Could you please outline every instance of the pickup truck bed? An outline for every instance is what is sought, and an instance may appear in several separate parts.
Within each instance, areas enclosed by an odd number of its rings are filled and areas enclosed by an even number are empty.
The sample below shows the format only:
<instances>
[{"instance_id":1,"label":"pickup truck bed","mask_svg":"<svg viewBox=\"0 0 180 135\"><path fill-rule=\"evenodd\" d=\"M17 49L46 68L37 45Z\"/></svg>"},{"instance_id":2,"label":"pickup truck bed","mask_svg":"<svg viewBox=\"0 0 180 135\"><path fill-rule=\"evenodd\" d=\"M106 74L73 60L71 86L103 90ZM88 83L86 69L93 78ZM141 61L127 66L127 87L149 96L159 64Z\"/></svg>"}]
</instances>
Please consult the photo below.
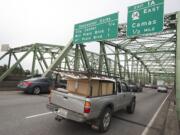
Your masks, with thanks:
<instances>
[{"instance_id":1,"label":"pickup truck bed","mask_svg":"<svg viewBox=\"0 0 180 135\"><path fill-rule=\"evenodd\" d=\"M54 112L54 114L62 119L67 119L72 120L78 122L86 122L94 124L98 127L100 131L104 132L108 130L110 123L112 113L121 109L126 108L129 113L133 113L135 108L135 95L129 91L127 86L125 83L121 83L111 82L114 83L114 91L113 93L108 95L94 96L85 96L70 92L67 90L60 89L58 90L52 90L49 97L49 104L47 104L47 108L52 111Z\"/></svg>"},{"instance_id":2,"label":"pickup truck bed","mask_svg":"<svg viewBox=\"0 0 180 135\"><path fill-rule=\"evenodd\" d=\"M62 116L64 118L72 120L79 122L85 122L85 121L98 118L102 110L105 106L110 105L116 104L117 100L113 100L118 96L114 95L104 96L98 97L94 97L88 98L83 96L77 95L70 93L66 93L58 91L53 90L51 94L51 103L46 106L50 109L50 110L54 112L58 115ZM84 113L84 106L86 101L89 101L91 104L91 112L89 113ZM115 105L113 108L113 112L118 110L118 109ZM61 110L58 112L59 108ZM107 103L104 102L108 101L107 102Z\"/></svg>"},{"instance_id":3,"label":"pickup truck bed","mask_svg":"<svg viewBox=\"0 0 180 135\"><path fill-rule=\"evenodd\" d=\"M49 109L53 111L59 115L67 119L70 119L76 121L81 122L85 121L85 117L83 115L84 103L86 99L85 97L76 95L69 93L65 93L58 91L53 90L51 94L52 94L51 97L52 95L51 103L47 105Z\"/></svg>"}]
</instances>

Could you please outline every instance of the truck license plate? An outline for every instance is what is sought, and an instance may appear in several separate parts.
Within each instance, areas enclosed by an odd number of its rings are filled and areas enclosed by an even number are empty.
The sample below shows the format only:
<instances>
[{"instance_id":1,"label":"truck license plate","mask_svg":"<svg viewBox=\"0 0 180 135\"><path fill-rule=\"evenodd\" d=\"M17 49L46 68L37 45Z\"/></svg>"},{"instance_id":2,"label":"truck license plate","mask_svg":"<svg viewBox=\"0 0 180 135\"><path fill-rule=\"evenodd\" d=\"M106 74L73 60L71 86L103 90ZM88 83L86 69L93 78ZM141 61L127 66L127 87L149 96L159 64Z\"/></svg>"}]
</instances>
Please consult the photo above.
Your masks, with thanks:
<instances>
[{"instance_id":1,"label":"truck license plate","mask_svg":"<svg viewBox=\"0 0 180 135\"><path fill-rule=\"evenodd\" d=\"M58 115L59 115L66 118L67 116L68 111L64 109L60 108L58 110Z\"/></svg>"}]
</instances>

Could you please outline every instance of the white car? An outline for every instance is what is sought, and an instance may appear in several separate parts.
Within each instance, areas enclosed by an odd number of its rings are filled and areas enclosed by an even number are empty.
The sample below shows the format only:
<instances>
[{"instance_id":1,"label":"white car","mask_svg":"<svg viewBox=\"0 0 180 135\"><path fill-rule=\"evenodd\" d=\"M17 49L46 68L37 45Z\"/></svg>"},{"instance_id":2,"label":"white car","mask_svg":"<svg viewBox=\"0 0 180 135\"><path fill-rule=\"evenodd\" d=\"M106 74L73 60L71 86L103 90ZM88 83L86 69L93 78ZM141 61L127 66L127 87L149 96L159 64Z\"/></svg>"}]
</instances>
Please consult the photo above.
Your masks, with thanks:
<instances>
[{"instance_id":1,"label":"white car","mask_svg":"<svg viewBox=\"0 0 180 135\"><path fill-rule=\"evenodd\" d=\"M168 91L166 86L158 86L157 89L158 92L163 92L167 93Z\"/></svg>"}]
</instances>

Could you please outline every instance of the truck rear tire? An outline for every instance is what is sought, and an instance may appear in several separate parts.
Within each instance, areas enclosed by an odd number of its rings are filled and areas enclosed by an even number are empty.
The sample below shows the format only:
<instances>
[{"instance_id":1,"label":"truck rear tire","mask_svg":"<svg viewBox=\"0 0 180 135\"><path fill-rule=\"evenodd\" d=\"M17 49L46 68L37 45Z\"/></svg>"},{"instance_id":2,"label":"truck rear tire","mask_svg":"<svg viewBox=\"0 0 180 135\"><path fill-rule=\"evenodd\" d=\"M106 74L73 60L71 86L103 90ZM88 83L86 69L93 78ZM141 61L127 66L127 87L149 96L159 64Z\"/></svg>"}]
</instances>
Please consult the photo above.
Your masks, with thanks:
<instances>
[{"instance_id":1,"label":"truck rear tire","mask_svg":"<svg viewBox=\"0 0 180 135\"><path fill-rule=\"evenodd\" d=\"M99 130L100 132L104 132L108 131L108 130L110 126L112 114L112 110L110 108L106 108L102 113L99 120Z\"/></svg>"},{"instance_id":2,"label":"truck rear tire","mask_svg":"<svg viewBox=\"0 0 180 135\"><path fill-rule=\"evenodd\" d=\"M127 109L127 112L131 114L134 113L136 103L135 99L133 99L130 104L131 105L128 105L126 109Z\"/></svg>"}]
</instances>

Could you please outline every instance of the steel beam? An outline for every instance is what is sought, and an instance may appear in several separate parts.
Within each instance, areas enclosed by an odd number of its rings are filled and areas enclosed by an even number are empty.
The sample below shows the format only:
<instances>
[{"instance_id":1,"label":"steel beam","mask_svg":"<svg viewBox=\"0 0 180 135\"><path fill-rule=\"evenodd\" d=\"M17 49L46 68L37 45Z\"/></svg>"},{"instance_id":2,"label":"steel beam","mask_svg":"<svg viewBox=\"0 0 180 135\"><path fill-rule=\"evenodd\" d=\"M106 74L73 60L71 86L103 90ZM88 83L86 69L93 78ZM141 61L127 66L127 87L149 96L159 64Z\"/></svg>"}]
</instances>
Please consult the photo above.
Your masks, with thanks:
<instances>
[{"instance_id":1,"label":"steel beam","mask_svg":"<svg viewBox=\"0 0 180 135\"><path fill-rule=\"evenodd\" d=\"M53 59L55 56L54 57L54 52L51 52L50 56L51 54L51 65L53 63Z\"/></svg>"},{"instance_id":2,"label":"steel beam","mask_svg":"<svg viewBox=\"0 0 180 135\"><path fill-rule=\"evenodd\" d=\"M130 75L129 68L128 55L129 54L125 54L126 64L126 69L127 73L128 81L130 80Z\"/></svg>"},{"instance_id":3,"label":"steel beam","mask_svg":"<svg viewBox=\"0 0 180 135\"><path fill-rule=\"evenodd\" d=\"M14 54L16 53L12 53L16 61L18 61L18 59L16 55ZM19 66L23 71L24 72L25 72L21 64L20 63L18 64Z\"/></svg>"},{"instance_id":4,"label":"steel beam","mask_svg":"<svg viewBox=\"0 0 180 135\"><path fill-rule=\"evenodd\" d=\"M42 65L40 61L40 59L38 55L36 55L37 59L42 71L44 74L44 70Z\"/></svg>"},{"instance_id":5,"label":"steel beam","mask_svg":"<svg viewBox=\"0 0 180 135\"><path fill-rule=\"evenodd\" d=\"M115 58L114 65L114 75L118 74L117 73L117 69L118 61L118 57L117 59L118 55L117 52L118 48L115 47L115 51L114 60Z\"/></svg>"},{"instance_id":6,"label":"steel beam","mask_svg":"<svg viewBox=\"0 0 180 135\"><path fill-rule=\"evenodd\" d=\"M99 67L98 71L100 75L102 73L103 61L103 53L102 49L103 51L102 46L103 46L101 42L100 43L100 49L99 62Z\"/></svg>"},{"instance_id":7,"label":"steel beam","mask_svg":"<svg viewBox=\"0 0 180 135\"><path fill-rule=\"evenodd\" d=\"M83 55L81 50L80 52L80 56L84 70L87 70L86 64L84 58L83 60Z\"/></svg>"},{"instance_id":8,"label":"steel beam","mask_svg":"<svg viewBox=\"0 0 180 135\"><path fill-rule=\"evenodd\" d=\"M35 69L36 59L36 55L37 51L35 43L33 46L33 57L32 66L31 73L33 77L35 73Z\"/></svg>"},{"instance_id":9,"label":"steel beam","mask_svg":"<svg viewBox=\"0 0 180 135\"><path fill-rule=\"evenodd\" d=\"M4 58L5 56L9 54L10 51L7 52L0 57L0 60Z\"/></svg>"},{"instance_id":10,"label":"steel beam","mask_svg":"<svg viewBox=\"0 0 180 135\"><path fill-rule=\"evenodd\" d=\"M145 85L146 81L146 71L144 66L143 71L143 85Z\"/></svg>"},{"instance_id":11,"label":"steel beam","mask_svg":"<svg viewBox=\"0 0 180 135\"><path fill-rule=\"evenodd\" d=\"M176 107L178 118L179 121L180 119L180 12L177 12L177 39L176 54L176 86L175 84L176 88Z\"/></svg>"},{"instance_id":12,"label":"steel beam","mask_svg":"<svg viewBox=\"0 0 180 135\"><path fill-rule=\"evenodd\" d=\"M143 74L142 71L143 67L141 63L140 66L140 71L139 80L139 84L142 85L143 78L142 75Z\"/></svg>"},{"instance_id":13,"label":"steel beam","mask_svg":"<svg viewBox=\"0 0 180 135\"><path fill-rule=\"evenodd\" d=\"M120 49L124 51L126 53L128 53L134 57L144 65L142 66L146 66L142 60L135 54L131 52L127 49L125 49L125 48L121 46L117 46L117 44L112 42L106 41L105 42L105 43L114 47L116 47L116 46ZM146 67L147 72L150 73L149 69Z\"/></svg>"},{"instance_id":14,"label":"steel beam","mask_svg":"<svg viewBox=\"0 0 180 135\"><path fill-rule=\"evenodd\" d=\"M48 68L48 64L47 64L45 59L39 48L36 47L36 52L35 50L36 54L38 52L40 54L40 58L41 58L44 64L46 69Z\"/></svg>"},{"instance_id":15,"label":"steel beam","mask_svg":"<svg viewBox=\"0 0 180 135\"><path fill-rule=\"evenodd\" d=\"M139 61L137 61L137 66L136 77L135 81L136 80L135 82L138 83L139 79Z\"/></svg>"},{"instance_id":16,"label":"steel beam","mask_svg":"<svg viewBox=\"0 0 180 135\"><path fill-rule=\"evenodd\" d=\"M148 51L137 52L133 53L137 55L140 54L145 54L143 53L147 54L158 53L175 53L175 51L173 50L161 50L157 51L153 51L147 52Z\"/></svg>"},{"instance_id":17,"label":"steel beam","mask_svg":"<svg viewBox=\"0 0 180 135\"><path fill-rule=\"evenodd\" d=\"M10 68L11 64L12 51L10 51L9 54L8 66L8 70Z\"/></svg>"},{"instance_id":18,"label":"steel beam","mask_svg":"<svg viewBox=\"0 0 180 135\"><path fill-rule=\"evenodd\" d=\"M10 74L21 61L33 50L33 47L29 49L17 62L9 69L3 74L0 76L0 82Z\"/></svg>"},{"instance_id":19,"label":"steel beam","mask_svg":"<svg viewBox=\"0 0 180 135\"><path fill-rule=\"evenodd\" d=\"M122 67L120 63L120 56L119 58L120 53L118 48L116 46L115 48L115 63L114 67L115 65L114 69L117 70L117 66L119 71L119 73L118 71L120 78L122 78L122 74L121 67ZM114 70L114 74L117 75L117 71L115 71Z\"/></svg>"},{"instance_id":20,"label":"steel beam","mask_svg":"<svg viewBox=\"0 0 180 135\"><path fill-rule=\"evenodd\" d=\"M126 81L126 61L127 63L126 56L126 52L124 55L124 78Z\"/></svg>"},{"instance_id":21,"label":"steel beam","mask_svg":"<svg viewBox=\"0 0 180 135\"><path fill-rule=\"evenodd\" d=\"M89 72L91 69L89 62L89 60L86 53L84 46L85 45L80 45L81 52L86 66L87 71Z\"/></svg>"},{"instance_id":22,"label":"steel beam","mask_svg":"<svg viewBox=\"0 0 180 135\"><path fill-rule=\"evenodd\" d=\"M79 55L80 50L79 49L79 45L76 45L75 52L74 65L74 70L77 71L79 70L80 63L80 59L78 58L80 58Z\"/></svg>"},{"instance_id":23,"label":"steel beam","mask_svg":"<svg viewBox=\"0 0 180 135\"><path fill-rule=\"evenodd\" d=\"M67 55L65 58L65 64L68 68L68 70L71 70L69 63L69 60Z\"/></svg>"},{"instance_id":24,"label":"steel beam","mask_svg":"<svg viewBox=\"0 0 180 135\"><path fill-rule=\"evenodd\" d=\"M50 77L52 73L52 70L56 68L59 63L60 62L61 62L66 55L73 46L73 40L71 39L67 45L65 47L60 53L58 57L56 59L52 64L52 65L49 66L49 67L43 75L45 77Z\"/></svg>"},{"instance_id":25,"label":"steel beam","mask_svg":"<svg viewBox=\"0 0 180 135\"><path fill-rule=\"evenodd\" d=\"M134 80L134 75L133 77L134 68L133 70L134 66L134 57L132 57L131 66L131 81Z\"/></svg>"},{"instance_id":26,"label":"steel beam","mask_svg":"<svg viewBox=\"0 0 180 135\"><path fill-rule=\"evenodd\" d=\"M108 76L110 76L110 72L109 67L108 60L106 55L103 55L104 57L105 62L106 70L108 74ZM106 54L105 44L102 42L100 44L102 47L103 53Z\"/></svg>"}]
</instances>

